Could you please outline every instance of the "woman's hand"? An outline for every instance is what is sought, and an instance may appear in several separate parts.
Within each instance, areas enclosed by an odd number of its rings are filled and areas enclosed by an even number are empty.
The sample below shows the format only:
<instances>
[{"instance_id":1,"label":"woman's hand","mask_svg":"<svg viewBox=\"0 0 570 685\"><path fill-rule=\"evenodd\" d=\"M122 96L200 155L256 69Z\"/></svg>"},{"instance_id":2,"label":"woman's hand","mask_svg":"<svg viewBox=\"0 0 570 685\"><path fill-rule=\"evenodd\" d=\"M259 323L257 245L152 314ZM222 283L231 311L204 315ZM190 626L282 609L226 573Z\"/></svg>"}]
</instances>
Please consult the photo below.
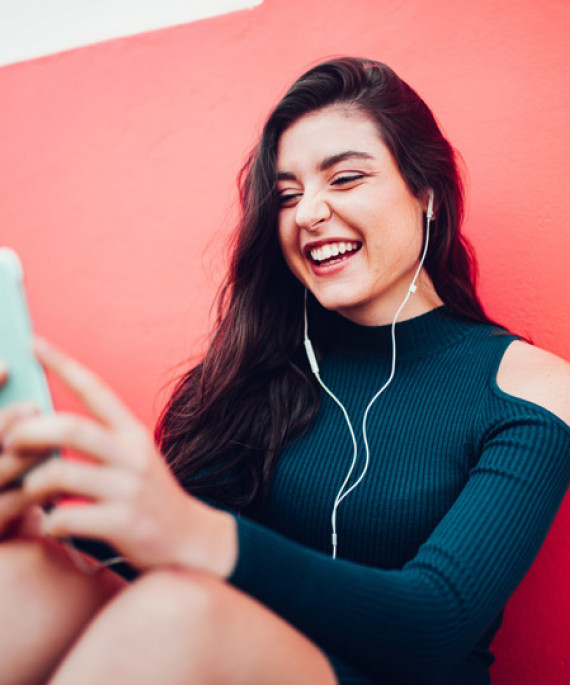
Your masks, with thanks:
<instances>
[{"instance_id":1,"label":"woman's hand","mask_svg":"<svg viewBox=\"0 0 570 685\"><path fill-rule=\"evenodd\" d=\"M93 418L67 413L59 413L28 416L10 424L4 432L3 443L5 450L14 455L44 454L56 448L69 448L88 457L88 461L52 459L34 468L24 479L22 497L38 503L50 502L62 495L85 498L85 502L59 504L43 518L43 533L59 537L75 536L100 539L112 545L135 566L142 569L167 565L177 565L202 569L226 578L231 573L237 556L236 526L232 516L212 508L189 496L176 481L145 428L109 388L78 362L41 341L36 344L36 353L41 363L63 381L79 398Z\"/></svg>"},{"instance_id":2,"label":"woman's hand","mask_svg":"<svg viewBox=\"0 0 570 685\"><path fill-rule=\"evenodd\" d=\"M17 484L18 479L37 461L46 456L38 453L22 457L6 449L3 443L7 431L19 421L38 414L39 409L30 402L19 402L0 409L0 538L13 535L33 535L38 533L42 513L40 507L35 507L29 496ZM8 369L0 361L0 388L8 381Z\"/></svg>"}]
</instances>

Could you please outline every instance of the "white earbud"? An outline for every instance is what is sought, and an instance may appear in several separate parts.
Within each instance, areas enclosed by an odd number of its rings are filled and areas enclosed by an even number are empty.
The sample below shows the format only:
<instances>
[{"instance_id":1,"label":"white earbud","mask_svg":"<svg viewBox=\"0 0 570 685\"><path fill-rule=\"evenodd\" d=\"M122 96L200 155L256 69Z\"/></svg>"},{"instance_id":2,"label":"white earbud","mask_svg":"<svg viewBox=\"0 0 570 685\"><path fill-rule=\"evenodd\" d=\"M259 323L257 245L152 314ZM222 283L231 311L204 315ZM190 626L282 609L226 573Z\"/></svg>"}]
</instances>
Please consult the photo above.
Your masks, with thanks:
<instances>
[{"instance_id":1,"label":"white earbud","mask_svg":"<svg viewBox=\"0 0 570 685\"><path fill-rule=\"evenodd\" d=\"M428 191L428 205L426 215L427 218L430 222L433 218L434 195L434 193L433 188L429 188Z\"/></svg>"}]
</instances>

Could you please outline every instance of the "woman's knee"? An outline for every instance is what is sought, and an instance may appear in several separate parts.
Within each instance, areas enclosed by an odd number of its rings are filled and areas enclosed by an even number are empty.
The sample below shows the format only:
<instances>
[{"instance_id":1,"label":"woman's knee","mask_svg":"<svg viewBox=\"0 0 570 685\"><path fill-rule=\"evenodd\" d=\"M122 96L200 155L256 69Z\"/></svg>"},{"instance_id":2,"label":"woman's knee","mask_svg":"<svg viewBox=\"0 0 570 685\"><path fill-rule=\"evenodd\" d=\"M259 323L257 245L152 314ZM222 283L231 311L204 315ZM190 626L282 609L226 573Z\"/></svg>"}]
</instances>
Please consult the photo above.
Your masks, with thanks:
<instances>
[{"instance_id":1,"label":"woman's knee","mask_svg":"<svg viewBox=\"0 0 570 685\"><path fill-rule=\"evenodd\" d=\"M16 538L0 542L0 589L0 595L11 597L21 592L29 596L39 593L54 597L59 589L67 593L80 592L98 603L108 598L125 585L123 580L111 572L106 570L92 575L85 573L84 569L80 568L65 546L54 540L42 538Z\"/></svg>"},{"instance_id":2,"label":"woman's knee","mask_svg":"<svg viewBox=\"0 0 570 685\"><path fill-rule=\"evenodd\" d=\"M2 682L13 684L43 682L77 637L80 632L98 611L122 586L122 580L107 573L88 576L78 569L63 547L54 541L35 539L13 539L0 542L0 611L2 618L0 625L0 656L3 671Z\"/></svg>"},{"instance_id":3,"label":"woman's knee","mask_svg":"<svg viewBox=\"0 0 570 685\"><path fill-rule=\"evenodd\" d=\"M78 674L91 673L89 683L107 682L111 674L116 678L119 673L124 682L219 683L233 682L237 684L259 682L334 683L335 679L327 660L308 640L256 601L209 574L187 570L162 569L146 572L108 604L83 635L53 681L59 685L78 682ZM125 654L141 654L139 660L125 659Z\"/></svg>"},{"instance_id":4,"label":"woman's knee","mask_svg":"<svg viewBox=\"0 0 570 685\"><path fill-rule=\"evenodd\" d=\"M225 608L222 596L228 591L224 583L208 574L197 571L172 569L161 569L143 574L130 588L126 594L128 599L137 610L152 614L155 621L164 621L167 625L173 620L177 626L185 625L186 631L193 626L199 627L202 632L208 624L215 624L222 621ZM128 600L125 595L121 600Z\"/></svg>"},{"instance_id":5,"label":"woman's knee","mask_svg":"<svg viewBox=\"0 0 570 685\"><path fill-rule=\"evenodd\" d=\"M262 674L271 674L272 682L323 683L335 683L336 679L327 658L310 640L257 601L215 577L201 572L168 570L147 573L129 590L137 600L132 606L141 608L141 602L152 608L152 620L159 616L155 629L162 625L166 634L174 629L178 635L184 636L184 653L196 682L233 682L237 683L262 682ZM204 681L198 679L198 674L208 674Z\"/></svg>"},{"instance_id":6,"label":"woman's knee","mask_svg":"<svg viewBox=\"0 0 570 685\"><path fill-rule=\"evenodd\" d=\"M3 584L12 580L21 580L33 577L37 570L48 571L59 565L58 558L60 556L57 544L51 540L19 538L3 540L0 544L0 580ZM68 560L64 559L64 565ZM61 555L62 560L65 555Z\"/></svg>"},{"instance_id":7,"label":"woman's knee","mask_svg":"<svg viewBox=\"0 0 570 685\"><path fill-rule=\"evenodd\" d=\"M144 573L114 598L88 627L54 676L53 682L59 685L77 682L81 674L90 673L82 682L91 683L108 682L111 677L123 682L202 682L198 674L209 671L210 665L208 645L214 643L214 636L207 626L212 626L218 603L215 583L198 573L172 570L157 570ZM126 655L141 655L134 660Z\"/></svg>"}]
</instances>

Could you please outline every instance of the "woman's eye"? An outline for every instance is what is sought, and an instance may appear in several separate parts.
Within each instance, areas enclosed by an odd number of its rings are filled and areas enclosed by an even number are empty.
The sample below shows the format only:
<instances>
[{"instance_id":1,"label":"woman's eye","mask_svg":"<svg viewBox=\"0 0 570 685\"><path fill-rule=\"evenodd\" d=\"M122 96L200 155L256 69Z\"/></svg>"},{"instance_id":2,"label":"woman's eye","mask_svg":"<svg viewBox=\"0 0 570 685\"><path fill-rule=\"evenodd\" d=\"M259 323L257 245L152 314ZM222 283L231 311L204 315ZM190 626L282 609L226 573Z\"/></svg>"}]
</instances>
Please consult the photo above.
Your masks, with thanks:
<instances>
[{"instance_id":1,"label":"woman's eye","mask_svg":"<svg viewBox=\"0 0 570 685\"><path fill-rule=\"evenodd\" d=\"M279 196L279 206L282 207L292 206L301 195L298 193L284 193Z\"/></svg>"},{"instance_id":2,"label":"woman's eye","mask_svg":"<svg viewBox=\"0 0 570 685\"><path fill-rule=\"evenodd\" d=\"M364 178L364 174L351 174L340 176L336 178L332 181L332 185L346 185Z\"/></svg>"}]
</instances>

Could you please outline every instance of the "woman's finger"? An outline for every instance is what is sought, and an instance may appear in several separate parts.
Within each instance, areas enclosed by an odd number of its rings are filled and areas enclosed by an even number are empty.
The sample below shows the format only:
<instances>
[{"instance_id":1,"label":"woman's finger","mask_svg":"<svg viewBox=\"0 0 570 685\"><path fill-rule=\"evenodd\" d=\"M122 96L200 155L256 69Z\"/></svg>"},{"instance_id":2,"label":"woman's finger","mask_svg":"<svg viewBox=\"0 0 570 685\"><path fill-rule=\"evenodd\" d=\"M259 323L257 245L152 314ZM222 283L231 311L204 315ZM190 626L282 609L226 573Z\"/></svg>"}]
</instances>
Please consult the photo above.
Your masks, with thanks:
<instances>
[{"instance_id":1,"label":"woman's finger","mask_svg":"<svg viewBox=\"0 0 570 685\"><path fill-rule=\"evenodd\" d=\"M52 346L42 339L36 339L34 343L34 349L39 360L46 368L53 372L77 395L88 410L103 423L114 428L124 427L139 423L130 411L111 389L106 385L93 373L77 361Z\"/></svg>"},{"instance_id":2,"label":"woman's finger","mask_svg":"<svg viewBox=\"0 0 570 685\"><path fill-rule=\"evenodd\" d=\"M43 520L46 514L40 506L36 505L31 505L25 512L16 522L14 528L14 534L20 537L39 537L42 533L42 528Z\"/></svg>"},{"instance_id":3,"label":"woman's finger","mask_svg":"<svg viewBox=\"0 0 570 685\"><path fill-rule=\"evenodd\" d=\"M0 387L2 387L6 382L8 378L8 369L4 363L0 361Z\"/></svg>"},{"instance_id":4,"label":"woman's finger","mask_svg":"<svg viewBox=\"0 0 570 685\"><path fill-rule=\"evenodd\" d=\"M39 414L39 409L31 400L12 404L0 411L0 489L9 486L31 466L43 456L39 453L29 458L30 455L17 455L9 450L4 443L7 433L18 422Z\"/></svg>"},{"instance_id":5,"label":"woman's finger","mask_svg":"<svg viewBox=\"0 0 570 685\"><path fill-rule=\"evenodd\" d=\"M39 408L32 401L27 400L15 403L14 403L5 407L0 410L0 451L2 447L2 440L5 432L16 422L22 419L30 417L39 414Z\"/></svg>"},{"instance_id":6,"label":"woman's finger","mask_svg":"<svg viewBox=\"0 0 570 685\"><path fill-rule=\"evenodd\" d=\"M4 535L14 523L18 519L22 517L31 504L30 500L27 494L19 488L0 493L0 535Z\"/></svg>"},{"instance_id":7,"label":"woman's finger","mask_svg":"<svg viewBox=\"0 0 570 685\"><path fill-rule=\"evenodd\" d=\"M15 484L18 479L38 462L45 458L46 455L36 453L32 456L25 456L7 451L0 455L0 489Z\"/></svg>"},{"instance_id":8,"label":"woman's finger","mask_svg":"<svg viewBox=\"0 0 570 685\"><path fill-rule=\"evenodd\" d=\"M45 452L62 447L69 448L100 462L107 463L128 462L129 454L119 449L116 439L107 429L88 418L69 413L59 412L54 414L42 414L16 423L5 433L3 443L6 450L13 452Z\"/></svg>"},{"instance_id":9,"label":"woman's finger","mask_svg":"<svg viewBox=\"0 0 570 685\"><path fill-rule=\"evenodd\" d=\"M24 479L23 488L29 498L37 502L44 502L52 500L58 496L66 495L82 497L95 501L125 498L132 487L132 480L126 472L102 466L82 463L65 459L51 459L43 465L38 466Z\"/></svg>"},{"instance_id":10,"label":"woman's finger","mask_svg":"<svg viewBox=\"0 0 570 685\"><path fill-rule=\"evenodd\" d=\"M112 544L117 531L117 506L104 503L88 503L71 506L58 506L45 516L42 525L42 534L60 538L71 537L91 538L100 539Z\"/></svg>"}]
</instances>

